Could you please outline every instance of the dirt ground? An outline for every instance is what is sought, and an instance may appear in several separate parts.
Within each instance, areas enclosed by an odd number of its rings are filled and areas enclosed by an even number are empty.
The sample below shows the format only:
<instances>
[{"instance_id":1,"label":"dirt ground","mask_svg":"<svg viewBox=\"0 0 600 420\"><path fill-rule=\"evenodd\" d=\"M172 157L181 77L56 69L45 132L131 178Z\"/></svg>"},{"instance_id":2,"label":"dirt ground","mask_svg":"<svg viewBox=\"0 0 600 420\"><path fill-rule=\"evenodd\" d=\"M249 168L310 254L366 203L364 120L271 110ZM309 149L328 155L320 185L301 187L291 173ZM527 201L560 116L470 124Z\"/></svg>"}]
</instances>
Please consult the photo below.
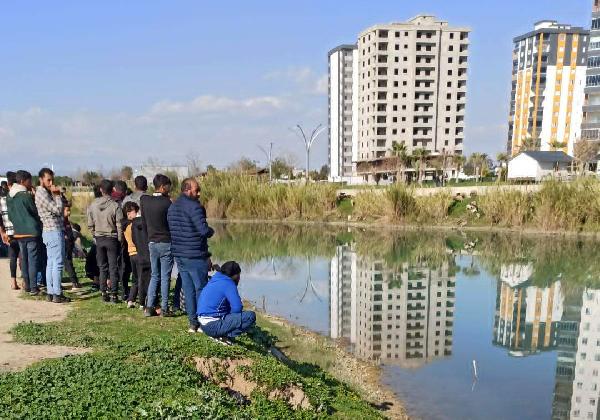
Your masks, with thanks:
<instances>
[{"instance_id":1,"label":"dirt ground","mask_svg":"<svg viewBox=\"0 0 600 420\"><path fill-rule=\"evenodd\" d=\"M58 358L68 355L84 353L85 349L60 346L36 345L28 345L15 343L9 331L13 326L23 321L44 322L59 321L66 316L72 304L55 304L43 301L24 299L20 298L22 291L11 290L9 264L8 259L0 259L0 372L19 370L37 361L47 358Z\"/></svg>"}]
</instances>

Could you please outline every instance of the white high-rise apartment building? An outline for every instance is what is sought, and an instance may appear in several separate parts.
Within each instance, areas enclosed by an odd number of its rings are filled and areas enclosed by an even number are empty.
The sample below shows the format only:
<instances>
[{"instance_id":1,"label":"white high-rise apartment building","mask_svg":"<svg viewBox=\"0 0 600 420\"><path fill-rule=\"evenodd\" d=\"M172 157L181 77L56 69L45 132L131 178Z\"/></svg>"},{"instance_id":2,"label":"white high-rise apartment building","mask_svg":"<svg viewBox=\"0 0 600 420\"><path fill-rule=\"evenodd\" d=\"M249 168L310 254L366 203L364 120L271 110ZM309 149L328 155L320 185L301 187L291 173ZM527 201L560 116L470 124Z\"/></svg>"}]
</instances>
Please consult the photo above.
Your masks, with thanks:
<instances>
[{"instance_id":1,"label":"white high-rise apartment building","mask_svg":"<svg viewBox=\"0 0 600 420\"><path fill-rule=\"evenodd\" d=\"M358 140L356 123L358 100L358 54L356 45L340 45L329 52L329 155L330 175L329 180L333 182L339 182L356 183L356 145Z\"/></svg>"},{"instance_id":2,"label":"white high-rise apartment building","mask_svg":"<svg viewBox=\"0 0 600 420\"><path fill-rule=\"evenodd\" d=\"M581 139L591 141L600 141L600 0L594 0L592 12L592 20L590 33L588 42L586 83L585 92L585 102L583 110L583 119Z\"/></svg>"},{"instance_id":3,"label":"white high-rise apartment building","mask_svg":"<svg viewBox=\"0 0 600 420\"><path fill-rule=\"evenodd\" d=\"M464 120L466 101L467 67L469 39L469 29L453 27L433 16L420 15L406 22L376 25L359 34L356 50L352 50L352 64L345 67L344 76L348 75L347 70L351 68L353 85L343 89L352 91L352 117L344 122L351 125L352 141L346 141L353 146L351 155L356 165L356 174L364 181L372 181L377 177L386 177L396 173L395 160L390 159L394 142L405 145L407 154L412 154L415 149L424 148L432 155L462 155L464 140ZM339 136L334 135L348 116L332 111L340 109L340 88L330 88L330 160L332 174L341 172L339 162L331 152L331 145L339 145ZM330 53L330 80L339 79L340 67L333 67Z\"/></svg>"}]
</instances>

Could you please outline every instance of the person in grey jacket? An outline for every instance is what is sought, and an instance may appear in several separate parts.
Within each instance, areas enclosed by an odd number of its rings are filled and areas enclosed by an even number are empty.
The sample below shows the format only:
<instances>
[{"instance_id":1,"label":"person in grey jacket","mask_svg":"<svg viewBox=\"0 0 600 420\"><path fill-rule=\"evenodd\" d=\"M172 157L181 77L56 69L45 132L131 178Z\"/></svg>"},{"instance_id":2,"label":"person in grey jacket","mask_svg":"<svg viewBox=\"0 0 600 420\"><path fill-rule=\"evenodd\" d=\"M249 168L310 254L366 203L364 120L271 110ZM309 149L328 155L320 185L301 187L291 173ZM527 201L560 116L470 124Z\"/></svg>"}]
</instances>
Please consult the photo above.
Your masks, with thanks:
<instances>
[{"instance_id":1,"label":"person in grey jacket","mask_svg":"<svg viewBox=\"0 0 600 420\"><path fill-rule=\"evenodd\" d=\"M135 178L134 181L135 191L125 197L122 204L124 206L128 202L133 202L140 206L141 197L147 195L148 186L147 177L140 175Z\"/></svg>"},{"instance_id":2,"label":"person in grey jacket","mask_svg":"<svg viewBox=\"0 0 600 420\"><path fill-rule=\"evenodd\" d=\"M100 273L100 287L102 294L102 298L105 302L118 303L119 266L118 261L123 235L121 221L123 214L121 208L118 203L111 198L111 194L113 189L113 183L109 180L103 180L100 184L101 197L95 199L89 207L87 213L88 225L96 244L97 260ZM110 297L107 288L107 279L110 279Z\"/></svg>"}]
</instances>

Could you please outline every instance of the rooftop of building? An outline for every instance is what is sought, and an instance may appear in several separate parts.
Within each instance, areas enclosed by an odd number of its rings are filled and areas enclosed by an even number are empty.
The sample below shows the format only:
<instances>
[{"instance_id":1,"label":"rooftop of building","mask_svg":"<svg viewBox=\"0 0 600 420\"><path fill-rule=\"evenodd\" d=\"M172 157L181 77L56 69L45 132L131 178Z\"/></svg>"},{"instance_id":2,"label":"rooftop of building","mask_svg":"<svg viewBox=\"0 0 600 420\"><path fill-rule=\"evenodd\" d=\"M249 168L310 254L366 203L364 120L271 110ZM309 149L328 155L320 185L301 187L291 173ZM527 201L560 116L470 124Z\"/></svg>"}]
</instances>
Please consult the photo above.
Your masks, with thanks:
<instances>
[{"instance_id":1,"label":"rooftop of building","mask_svg":"<svg viewBox=\"0 0 600 420\"><path fill-rule=\"evenodd\" d=\"M534 30L522 35L518 36L513 39L514 42L517 42L527 38L531 37L540 33L560 33L583 34L589 34L589 30L582 27L573 26L573 25L565 23L558 23L558 21L546 19L534 23Z\"/></svg>"},{"instance_id":2,"label":"rooftop of building","mask_svg":"<svg viewBox=\"0 0 600 420\"><path fill-rule=\"evenodd\" d=\"M552 162L569 163L573 161L572 157L561 151L523 151L515 156L514 159L521 155L525 155L530 157L539 162L547 163Z\"/></svg>"},{"instance_id":3,"label":"rooftop of building","mask_svg":"<svg viewBox=\"0 0 600 420\"><path fill-rule=\"evenodd\" d=\"M330 56L336 52L346 50L352 50L357 49L357 45L355 44L342 44L340 45L335 47L328 52L328 56Z\"/></svg>"},{"instance_id":4,"label":"rooftop of building","mask_svg":"<svg viewBox=\"0 0 600 420\"><path fill-rule=\"evenodd\" d=\"M404 22L393 22L385 24L376 24L360 32L359 37L376 29L391 29L389 30L398 29L417 29L419 26L427 29L440 29L440 28L460 31L467 32L471 32L470 28L458 26L456 27L450 27L447 21L439 19L436 16L428 14L420 14L413 17Z\"/></svg>"}]
</instances>

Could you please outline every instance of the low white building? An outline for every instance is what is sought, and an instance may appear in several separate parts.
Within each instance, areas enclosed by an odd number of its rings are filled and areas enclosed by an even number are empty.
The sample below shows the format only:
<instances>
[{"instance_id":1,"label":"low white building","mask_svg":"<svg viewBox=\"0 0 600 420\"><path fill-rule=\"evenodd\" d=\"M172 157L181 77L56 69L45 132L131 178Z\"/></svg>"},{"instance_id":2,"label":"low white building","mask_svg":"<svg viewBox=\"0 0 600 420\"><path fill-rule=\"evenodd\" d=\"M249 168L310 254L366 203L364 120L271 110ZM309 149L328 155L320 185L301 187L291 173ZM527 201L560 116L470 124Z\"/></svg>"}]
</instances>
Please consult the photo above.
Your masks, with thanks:
<instances>
[{"instance_id":1,"label":"low white building","mask_svg":"<svg viewBox=\"0 0 600 420\"><path fill-rule=\"evenodd\" d=\"M511 159L508 164L508 180L525 180L540 181L547 178L554 177L560 178L568 176L572 169L573 158L562 151L525 151L518 154Z\"/></svg>"}]
</instances>

